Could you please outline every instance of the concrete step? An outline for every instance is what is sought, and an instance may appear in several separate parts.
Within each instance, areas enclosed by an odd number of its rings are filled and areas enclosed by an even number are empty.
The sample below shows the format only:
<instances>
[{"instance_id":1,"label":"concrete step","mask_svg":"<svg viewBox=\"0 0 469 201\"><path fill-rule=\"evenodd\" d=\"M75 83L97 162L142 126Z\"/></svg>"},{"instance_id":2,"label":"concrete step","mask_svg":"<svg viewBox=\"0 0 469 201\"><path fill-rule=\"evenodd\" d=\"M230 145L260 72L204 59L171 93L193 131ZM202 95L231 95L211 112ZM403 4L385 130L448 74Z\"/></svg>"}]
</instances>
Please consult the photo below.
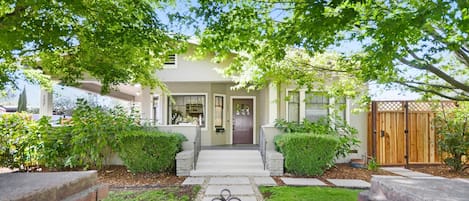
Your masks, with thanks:
<instances>
[{"instance_id":1,"label":"concrete step","mask_svg":"<svg viewBox=\"0 0 469 201\"><path fill-rule=\"evenodd\" d=\"M202 150L199 154L196 169L190 172L190 176L269 176L270 172L265 170L261 157L260 152L256 150Z\"/></svg>"},{"instance_id":2,"label":"concrete step","mask_svg":"<svg viewBox=\"0 0 469 201\"><path fill-rule=\"evenodd\" d=\"M259 177L270 176L270 172L266 170L260 169L262 170L256 169L217 169L213 168L215 169L199 169L193 170L190 172L190 176L254 176Z\"/></svg>"},{"instance_id":3,"label":"concrete step","mask_svg":"<svg viewBox=\"0 0 469 201\"><path fill-rule=\"evenodd\" d=\"M262 159L260 158L245 158L241 157L237 158L231 157L222 158L218 157L219 158L214 157L208 158L210 157L200 157L199 159L198 157L198 162L214 162L219 163L223 162L230 163L240 162L249 163L262 163Z\"/></svg>"},{"instance_id":4,"label":"concrete step","mask_svg":"<svg viewBox=\"0 0 469 201\"><path fill-rule=\"evenodd\" d=\"M264 169L264 167L262 163L214 163L205 162L203 163L197 163L196 169L211 169L215 168L220 169Z\"/></svg>"}]
</instances>

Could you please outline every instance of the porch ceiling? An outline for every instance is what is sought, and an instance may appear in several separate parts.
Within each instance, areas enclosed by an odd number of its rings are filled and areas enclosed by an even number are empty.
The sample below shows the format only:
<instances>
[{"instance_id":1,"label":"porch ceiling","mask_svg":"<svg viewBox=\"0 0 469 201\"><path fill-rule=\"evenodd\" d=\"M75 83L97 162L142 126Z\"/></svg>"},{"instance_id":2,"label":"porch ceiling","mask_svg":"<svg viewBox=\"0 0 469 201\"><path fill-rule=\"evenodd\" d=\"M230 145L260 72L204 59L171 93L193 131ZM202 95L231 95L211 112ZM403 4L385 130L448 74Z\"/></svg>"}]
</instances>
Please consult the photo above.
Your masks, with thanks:
<instances>
[{"instance_id":1,"label":"porch ceiling","mask_svg":"<svg viewBox=\"0 0 469 201\"><path fill-rule=\"evenodd\" d=\"M118 85L107 94L105 95L112 97L128 101L135 101L137 98L141 93L141 88L137 86L127 85ZM77 87L79 88L88 91L100 94L102 86L98 81L81 81L79 86Z\"/></svg>"}]
</instances>

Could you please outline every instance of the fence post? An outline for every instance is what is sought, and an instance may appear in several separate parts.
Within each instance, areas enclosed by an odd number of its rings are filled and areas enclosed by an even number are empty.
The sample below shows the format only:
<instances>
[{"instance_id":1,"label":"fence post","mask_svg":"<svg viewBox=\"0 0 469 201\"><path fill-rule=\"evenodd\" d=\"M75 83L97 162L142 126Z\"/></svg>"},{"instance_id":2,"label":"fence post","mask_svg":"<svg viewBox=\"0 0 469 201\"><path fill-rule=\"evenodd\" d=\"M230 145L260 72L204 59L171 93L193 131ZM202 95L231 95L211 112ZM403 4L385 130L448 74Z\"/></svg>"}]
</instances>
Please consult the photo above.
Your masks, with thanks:
<instances>
[{"instance_id":1,"label":"fence post","mask_svg":"<svg viewBox=\"0 0 469 201\"><path fill-rule=\"evenodd\" d=\"M376 101L372 101L372 109L371 107L372 113L372 157L376 159L374 160L378 160L376 158L376 138L377 130L376 132L377 125L376 127L377 110L377 103Z\"/></svg>"},{"instance_id":2,"label":"fence post","mask_svg":"<svg viewBox=\"0 0 469 201\"><path fill-rule=\"evenodd\" d=\"M409 122L409 110L408 101L406 101L404 102L405 114L405 128L404 132L405 138L405 158L406 164L405 166L408 170L409 168L409 134L409 130L408 126Z\"/></svg>"}]
</instances>

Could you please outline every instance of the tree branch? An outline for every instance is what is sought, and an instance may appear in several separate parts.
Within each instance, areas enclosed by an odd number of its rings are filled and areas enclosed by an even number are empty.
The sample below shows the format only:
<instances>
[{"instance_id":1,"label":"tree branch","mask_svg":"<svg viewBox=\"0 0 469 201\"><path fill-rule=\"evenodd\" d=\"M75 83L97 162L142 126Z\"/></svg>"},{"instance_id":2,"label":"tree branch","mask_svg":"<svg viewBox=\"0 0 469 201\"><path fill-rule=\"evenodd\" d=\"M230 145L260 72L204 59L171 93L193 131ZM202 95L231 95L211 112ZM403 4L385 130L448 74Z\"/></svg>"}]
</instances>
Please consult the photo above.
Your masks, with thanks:
<instances>
[{"instance_id":1,"label":"tree branch","mask_svg":"<svg viewBox=\"0 0 469 201\"><path fill-rule=\"evenodd\" d=\"M409 84L405 82L395 81L392 82L398 84L399 84L415 90L421 92L434 94L441 97L451 100L462 101L469 101L469 96L464 95L460 97L453 96L449 96L435 90L430 89L426 89L422 88Z\"/></svg>"},{"instance_id":2,"label":"tree branch","mask_svg":"<svg viewBox=\"0 0 469 201\"><path fill-rule=\"evenodd\" d=\"M467 66L465 67L469 67L469 51L466 47L462 46L461 48L456 51L455 52L456 55L459 60L465 65Z\"/></svg>"},{"instance_id":3,"label":"tree branch","mask_svg":"<svg viewBox=\"0 0 469 201\"><path fill-rule=\"evenodd\" d=\"M349 71L345 70L333 69L325 67L315 66L305 62L299 62L295 61L292 59L287 58L288 61L295 64L304 65L309 67L313 70L325 71L332 72L346 73ZM352 69L355 70L359 70L357 69Z\"/></svg>"},{"instance_id":4,"label":"tree branch","mask_svg":"<svg viewBox=\"0 0 469 201\"><path fill-rule=\"evenodd\" d=\"M469 86L457 80L452 77L433 65L428 63L424 60L423 59L418 57L414 52L410 51L408 51L410 56L414 57L413 58L421 63L421 65L418 65L407 60L403 58L400 58L399 61L400 61L404 64L410 66L410 67L422 70L426 70L432 73L445 81L451 85L468 93L469 93ZM427 64L422 64L422 62L424 62Z\"/></svg>"},{"instance_id":5,"label":"tree branch","mask_svg":"<svg viewBox=\"0 0 469 201\"><path fill-rule=\"evenodd\" d=\"M451 90L453 90L458 89L453 86L444 85L438 84L426 83L424 82L412 81L407 80L404 82L408 83L420 85L424 85L432 87L441 88Z\"/></svg>"}]
</instances>

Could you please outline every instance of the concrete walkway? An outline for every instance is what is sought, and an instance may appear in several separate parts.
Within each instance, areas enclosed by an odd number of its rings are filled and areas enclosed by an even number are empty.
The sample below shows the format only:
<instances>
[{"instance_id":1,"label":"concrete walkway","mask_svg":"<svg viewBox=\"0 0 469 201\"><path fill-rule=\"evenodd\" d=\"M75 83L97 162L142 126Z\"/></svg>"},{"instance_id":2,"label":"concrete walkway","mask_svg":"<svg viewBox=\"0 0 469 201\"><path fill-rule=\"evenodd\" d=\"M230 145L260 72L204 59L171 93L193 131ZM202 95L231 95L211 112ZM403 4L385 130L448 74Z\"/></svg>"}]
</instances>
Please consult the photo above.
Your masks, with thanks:
<instances>
[{"instance_id":1,"label":"concrete walkway","mask_svg":"<svg viewBox=\"0 0 469 201\"><path fill-rule=\"evenodd\" d=\"M231 197L237 197L244 201L259 201L263 200L261 194L258 189L258 186L276 186L276 182L270 177L256 177L239 176L235 177L189 177L184 181L182 185L201 185L201 190L198 195L196 201L210 201L216 197L220 198L222 195L227 201L230 196L226 191L221 195L222 189L227 189L231 192Z\"/></svg>"},{"instance_id":2,"label":"concrete walkway","mask_svg":"<svg viewBox=\"0 0 469 201\"><path fill-rule=\"evenodd\" d=\"M223 195L219 195L223 189L230 189L231 195L239 198L243 201L262 201L263 198L257 186L276 186L276 183L272 177L263 177L241 176L220 177L216 176L217 177L188 177L181 185L199 185L202 187L196 200L197 201L210 201L216 197L220 198L222 196L227 200L229 195L225 192ZM318 179L312 178L296 178L282 177L281 179L286 185L293 186L331 186ZM333 186L339 187L350 188L367 189L371 186L368 182L361 180L339 179L328 179L327 181L333 184Z\"/></svg>"},{"instance_id":3,"label":"concrete walkway","mask_svg":"<svg viewBox=\"0 0 469 201\"><path fill-rule=\"evenodd\" d=\"M423 173L415 171L414 171L400 167L382 167L381 169L395 174L398 175L409 178L429 178L427 177L436 178L444 178L442 177L434 176L430 174Z\"/></svg>"}]
</instances>

